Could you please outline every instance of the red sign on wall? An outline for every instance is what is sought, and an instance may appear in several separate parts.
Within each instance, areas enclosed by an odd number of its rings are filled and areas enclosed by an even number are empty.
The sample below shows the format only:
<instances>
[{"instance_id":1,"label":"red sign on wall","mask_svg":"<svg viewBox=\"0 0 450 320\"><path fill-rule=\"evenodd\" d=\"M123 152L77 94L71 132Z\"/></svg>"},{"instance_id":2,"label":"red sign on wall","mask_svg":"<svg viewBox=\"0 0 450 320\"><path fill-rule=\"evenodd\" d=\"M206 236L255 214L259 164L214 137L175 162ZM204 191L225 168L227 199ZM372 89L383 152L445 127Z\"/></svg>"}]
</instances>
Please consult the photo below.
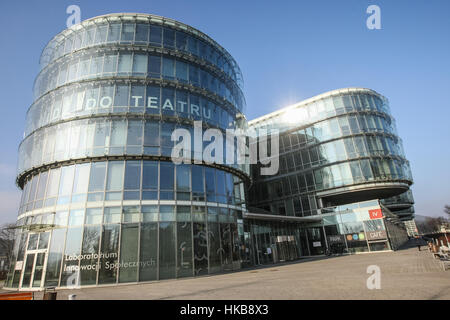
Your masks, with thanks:
<instances>
[{"instance_id":1,"label":"red sign on wall","mask_svg":"<svg viewBox=\"0 0 450 320\"><path fill-rule=\"evenodd\" d=\"M383 217L383 215L381 209L371 209L373 210L369 210L370 219L378 219Z\"/></svg>"}]
</instances>

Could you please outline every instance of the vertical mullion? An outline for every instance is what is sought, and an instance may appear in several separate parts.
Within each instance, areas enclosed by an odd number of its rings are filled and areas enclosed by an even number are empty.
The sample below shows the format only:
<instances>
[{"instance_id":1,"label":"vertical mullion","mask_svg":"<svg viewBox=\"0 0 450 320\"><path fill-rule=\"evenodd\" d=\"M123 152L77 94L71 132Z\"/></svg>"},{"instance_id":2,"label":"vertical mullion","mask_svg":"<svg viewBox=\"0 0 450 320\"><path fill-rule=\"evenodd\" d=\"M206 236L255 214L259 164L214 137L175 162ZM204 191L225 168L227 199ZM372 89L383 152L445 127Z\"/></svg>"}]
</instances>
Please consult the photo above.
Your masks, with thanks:
<instances>
[{"instance_id":1,"label":"vertical mullion","mask_svg":"<svg viewBox=\"0 0 450 320\"><path fill-rule=\"evenodd\" d=\"M159 280L160 278L160 237L159 233L160 227L160 181L161 177L160 172L160 161L158 161L158 177L157 188L158 192L157 201L157 207L158 211L157 214L157 218L158 218L156 223L157 225L157 231L156 229L157 237L157 250L156 254L157 264L156 263L157 267L156 279Z\"/></svg>"},{"instance_id":2,"label":"vertical mullion","mask_svg":"<svg viewBox=\"0 0 450 320\"><path fill-rule=\"evenodd\" d=\"M195 263L194 238L194 233L193 228L194 224L193 219L193 206L191 206L190 225L191 223L191 245L192 251L191 255L192 269L192 276L195 276Z\"/></svg>"}]
</instances>

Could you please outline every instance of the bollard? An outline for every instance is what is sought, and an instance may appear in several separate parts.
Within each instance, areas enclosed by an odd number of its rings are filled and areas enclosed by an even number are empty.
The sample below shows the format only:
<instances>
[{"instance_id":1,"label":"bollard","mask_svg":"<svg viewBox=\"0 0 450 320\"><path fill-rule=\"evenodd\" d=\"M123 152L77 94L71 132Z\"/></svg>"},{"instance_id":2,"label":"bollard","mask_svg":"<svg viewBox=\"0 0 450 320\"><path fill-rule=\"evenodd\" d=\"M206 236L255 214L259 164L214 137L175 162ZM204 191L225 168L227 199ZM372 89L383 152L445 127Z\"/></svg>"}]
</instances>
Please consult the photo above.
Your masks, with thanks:
<instances>
[{"instance_id":1,"label":"bollard","mask_svg":"<svg viewBox=\"0 0 450 320\"><path fill-rule=\"evenodd\" d=\"M74 294L70 294L72 295L68 295L68 300L76 300L76 295Z\"/></svg>"}]
</instances>

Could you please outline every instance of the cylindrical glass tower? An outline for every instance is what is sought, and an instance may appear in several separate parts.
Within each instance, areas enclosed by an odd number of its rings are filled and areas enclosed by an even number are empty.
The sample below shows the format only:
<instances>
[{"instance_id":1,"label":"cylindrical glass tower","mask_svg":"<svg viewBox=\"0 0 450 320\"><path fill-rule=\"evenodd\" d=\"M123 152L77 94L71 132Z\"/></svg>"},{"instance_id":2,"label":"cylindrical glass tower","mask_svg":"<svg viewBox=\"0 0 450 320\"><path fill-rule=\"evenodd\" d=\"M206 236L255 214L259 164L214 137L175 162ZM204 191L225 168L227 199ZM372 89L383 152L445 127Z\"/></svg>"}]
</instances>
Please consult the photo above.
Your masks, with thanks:
<instances>
[{"instance_id":1,"label":"cylindrical glass tower","mask_svg":"<svg viewBox=\"0 0 450 320\"><path fill-rule=\"evenodd\" d=\"M174 164L170 157L174 142L170 137L175 128L183 128L193 133L194 121L202 121L203 130L214 127L223 131L238 127L245 102L241 91L242 77L238 66L229 53L209 37L194 28L170 19L146 14L111 14L90 19L61 32L46 46L41 57L41 70L35 81L34 102L27 112L25 136L19 148L17 183L23 190L18 219L18 228L13 260L6 287L39 289L50 286L63 287L138 282L199 275L240 268L239 252L240 228L238 221L245 207L244 183L248 180L248 173L237 165L215 164Z\"/></svg>"},{"instance_id":2,"label":"cylindrical glass tower","mask_svg":"<svg viewBox=\"0 0 450 320\"><path fill-rule=\"evenodd\" d=\"M269 211L291 216L308 216L320 214L322 208L375 199L382 199L400 195L406 207L411 207L413 203L411 192L406 193L413 182L409 162L405 156L401 140L398 136L394 119L391 115L387 99L373 90L362 88L347 88L328 92L248 122L251 128L260 129L274 128L280 130L280 168L278 175L265 177L258 175L257 166L253 170L254 183L250 192L250 205ZM399 203L395 198L388 203ZM409 217L404 213L403 218Z\"/></svg>"}]
</instances>

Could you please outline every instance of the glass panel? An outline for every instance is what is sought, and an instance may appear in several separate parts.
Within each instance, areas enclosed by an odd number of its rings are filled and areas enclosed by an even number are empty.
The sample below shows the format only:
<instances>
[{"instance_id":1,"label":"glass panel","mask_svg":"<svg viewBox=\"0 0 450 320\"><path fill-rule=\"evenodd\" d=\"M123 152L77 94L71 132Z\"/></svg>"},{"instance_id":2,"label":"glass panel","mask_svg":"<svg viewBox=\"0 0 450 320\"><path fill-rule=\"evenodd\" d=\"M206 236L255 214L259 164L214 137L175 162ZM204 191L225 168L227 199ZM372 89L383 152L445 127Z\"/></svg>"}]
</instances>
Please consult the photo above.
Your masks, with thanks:
<instances>
[{"instance_id":1,"label":"glass panel","mask_svg":"<svg viewBox=\"0 0 450 320\"><path fill-rule=\"evenodd\" d=\"M216 193L218 194L217 201L222 203L226 203L225 190L225 172L224 172L220 170L216 170L216 182L217 188Z\"/></svg>"},{"instance_id":2,"label":"glass panel","mask_svg":"<svg viewBox=\"0 0 450 320\"><path fill-rule=\"evenodd\" d=\"M95 129L93 143L93 147L102 147L98 149L100 150L99 155L102 155L104 152L104 147L106 144L106 138L108 134L109 136L110 127L110 123L101 122L97 122L95 126Z\"/></svg>"},{"instance_id":3,"label":"glass panel","mask_svg":"<svg viewBox=\"0 0 450 320\"><path fill-rule=\"evenodd\" d=\"M158 241L158 223L141 223L140 242L140 260L139 277L139 281L148 281L157 279L157 263Z\"/></svg>"},{"instance_id":4,"label":"glass panel","mask_svg":"<svg viewBox=\"0 0 450 320\"><path fill-rule=\"evenodd\" d=\"M73 194L86 193L88 189L88 182L90 165L91 164L88 163L84 164L80 164L76 166L74 182L73 190Z\"/></svg>"},{"instance_id":5,"label":"glass panel","mask_svg":"<svg viewBox=\"0 0 450 320\"><path fill-rule=\"evenodd\" d=\"M194 251L194 269L195 275L203 275L208 273L208 252L206 230L206 224L202 223L193 223Z\"/></svg>"},{"instance_id":6,"label":"glass panel","mask_svg":"<svg viewBox=\"0 0 450 320\"><path fill-rule=\"evenodd\" d=\"M144 139L144 146L158 146L160 145L159 138L159 123L151 122L146 122L145 126Z\"/></svg>"},{"instance_id":7,"label":"glass panel","mask_svg":"<svg viewBox=\"0 0 450 320\"><path fill-rule=\"evenodd\" d=\"M173 115L175 110L175 90L168 88L162 88L162 110L164 114ZM166 124L168 125L172 125L170 133L171 134L174 128L175 127L171 124ZM163 127L163 131L166 125L164 122ZM168 145L172 145L171 141L170 143L169 141ZM170 140L170 136L168 136L168 141Z\"/></svg>"},{"instance_id":8,"label":"glass panel","mask_svg":"<svg viewBox=\"0 0 450 320\"><path fill-rule=\"evenodd\" d=\"M136 28L135 42L148 42L149 29L149 25L147 24L138 24L137 23Z\"/></svg>"},{"instance_id":9,"label":"glass panel","mask_svg":"<svg viewBox=\"0 0 450 320\"><path fill-rule=\"evenodd\" d=\"M86 217L85 224L100 224L102 223L102 219L103 209L101 208L89 208L87 209L86 210Z\"/></svg>"},{"instance_id":10,"label":"glass panel","mask_svg":"<svg viewBox=\"0 0 450 320\"><path fill-rule=\"evenodd\" d=\"M159 224L159 241L160 245L159 256L159 279L167 279L175 277L175 247L176 249L175 240L175 222L165 222Z\"/></svg>"},{"instance_id":11,"label":"glass panel","mask_svg":"<svg viewBox=\"0 0 450 320\"><path fill-rule=\"evenodd\" d=\"M174 206L162 205L160 207L160 221L175 221L175 213Z\"/></svg>"},{"instance_id":12,"label":"glass panel","mask_svg":"<svg viewBox=\"0 0 450 320\"><path fill-rule=\"evenodd\" d=\"M104 74L111 73L115 73L117 69L117 65L118 55L116 54L106 54L104 58L103 72Z\"/></svg>"},{"instance_id":13,"label":"glass panel","mask_svg":"<svg viewBox=\"0 0 450 320\"><path fill-rule=\"evenodd\" d=\"M170 80L175 78L175 63L174 59L164 58L163 57L162 71L163 77L168 79Z\"/></svg>"},{"instance_id":14,"label":"glass panel","mask_svg":"<svg viewBox=\"0 0 450 320\"><path fill-rule=\"evenodd\" d=\"M127 190L131 190L140 189L141 166L141 161L128 161L126 162L125 173L125 178L124 189Z\"/></svg>"},{"instance_id":15,"label":"glass panel","mask_svg":"<svg viewBox=\"0 0 450 320\"><path fill-rule=\"evenodd\" d=\"M105 186L105 179L106 163L104 162L93 162L92 165L90 173L89 189L90 193L92 191L103 191Z\"/></svg>"},{"instance_id":16,"label":"glass panel","mask_svg":"<svg viewBox=\"0 0 450 320\"><path fill-rule=\"evenodd\" d=\"M209 168L205 168L205 180L207 196L207 201L215 202L216 200L215 193L216 189L215 182L215 170L211 168L207 167Z\"/></svg>"},{"instance_id":17,"label":"glass panel","mask_svg":"<svg viewBox=\"0 0 450 320\"><path fill-rule=\"evenodd\" d=\"M124 223L135 222L140 222L140 207L138 206L124 206L123 209L123 221Z\"/></svg>"},{"instance_id":18,"label":"glass panel","mask_svg":"<svg viewBox=\"0 0 450 320\"><path fill-rule=\"evenodd\" d=\"M132 85L131 88L130 103L128 104L132 107L144 107L145 105L145 86L137 85ZM142 112L142 109L137 109L134 111L138 112Z\"/></svg>"},{"instance_id":19,"label":"glass panel","mask_svg":"<svg viewBox=\"0 0 450 320\"><path fill-rule=\"evenodd\" d=\"M176 209L177 213L176 220L179 222L190 222L191 220L191 207L189 206L177 206Z\"/></svg>"},{"instance_id":20,"label":"glass panel","mask_svg":"<svg viewBox=\"0 0 450 320\"><path fill-rule=\"evenodd\" d=\"M108 169L108 173L106 190L111 191L122 190L123 184L123 176L124 162L120 161L112 161L114 162L109 162Z\"/></svg>"},{"instance_id":21,"label":"glass panel","mask_svg":"<svg viewBox=\"0 0 450 320\"><path fill-rule=\"evenodd\" d=\"M133 282L137 281L138 259L138 252L139 224L124 224L122 226L120 256L120 265L119 282Z\"/></svg>"},{"instance_id":22,"label":"glass panel","mask_svg":"<svg viewBox=\"0 0 450 320\"><path fill-rule=\"evenodd\" d=\"M170 163L162 163L161 161L160 168L160 176L161 174L160 181L160 189L169 190L173 190L174 182L174 165Z\"/></svg>"},{"instance_id":23,"label":"glass panel","mask_svg":"<svg viewBox=\"0 0 450 320\"><path fill-rule=\"evenodd\" d=\"M156 46L161 46L162 40L162 28L158 26L155 26L151 25L150 28L150 44Z\"/></svg>"},{"instance_id":24,"label":"glass panel","mask_svg":"<svg viewBox=\"0 0 450 320\"><path fill-rule=\"evenodd\" d=\"M126 121L122 120L123 121L113 121L112 124L111 129L110 144L112 146L110 147L119 146L123 147L126 143ZM123 148L121 148L122 152L119 152L119 154L123 153ZM112 147L110 151L111 154L112 149Z\"/></svg>"},{"instance_id":25,"label":"glass panel","mask_svg":"<svg viewBox=\"0 0 450 320\"><path fill-rule=\"evenodd\" d=\"M35 254L27 254L27 256L25 266L23 273L22 288L26 288L30 287L30 285L32 273L33 263L34 265Z\"/></svg>"},{"instance_id":26,"label":"glass panel","mask_svg":"<svg viewBox=\"0 0 450 320\"><path fill-rule=\"evenodd\" d=\"M80 268L81 271L80 276L81 285L92 285L96 284L97 278L97 272L99 268L98 258L100 238L101 230L100 226L88 226L84 228L82 251L82 256Z\"/></svg>"},{"instance_id":27,"label":"glass panel","mask_svg":"<svg viewBox=\"0 0 450 320\"><path fill-rule=\"evenodd\" d=\"M143 166L143 175L142 188L145 189L157 189L158 185L158 162L144 161Z\"/></svg>"},{"instance_id":28,"label":"glass panel","mask_svg":"<svg viewBox=\"0 0 450 320\"><path fill-rule=\"evenodd\" d=\"M176 32L176 46L178 50L187 51L188 49L188 37L185 33L181 32Z\"/></svg>"},{"instance_id":29,"label":"glass panel","mask_svg":"<svg viewBox=\"0 0 450 320\"><path fill-rule=\"evenodd\" d=\"M187 82L188 80L188 66L187 64L183 62L177 61L176 64L176 76L178 81Z\"/></svg>"},{"instance_id":30,"label":"glass panel","mask_svg":"<svg viewBox=\"0 0 450 320\"><path fill-rule=\"evenodd\" d=\"M60 286L75 286L79 285L79 259L76 257L80 254L81 246L82 234L82 230L81 226L76 228L69 228L67 232L66 239L66 245L64 255L62 273L61 278L61 282Z\"/></svg>"},{"instance_id":31,"label":"glass panel","mask_svg":"<svg viewBox=\"0 0 450 320\"><path fill-rule=\"evenodd\" d=\"M143 141L142 142L143 136L143 123L140 121L130 121L129 120L128 125L127 146L134 145L136 145L141 146Z\"/></svg>"},{"instance_id":32,"label":"glass panel","mask_svg":"<svg viewBox=\"0 0 450 320\"><path fill-rule=\"evenodd\" d=\"M147 73L147 59L148 61L147 55L141 54L134 54L133 73L138 73L143 74Z\"/></svg>"},{"instance_id":33,"label":"glass panel","mask_svg":"<svg viewBox=\"0 0 450 320\"><path fill-rule=\"evenodd\" d=\"M50 236L50 232L42 232L44 233L40 233L39 240L38 249L46 249L48 246L49 238Z\"/></svg>"},{"instance_id":34,"label":"glass panel","mask_svg":"<svg viewBox=\"0 0 450 320\"><path fill-rule=\"evenodd\" d=\"M209 273L213 273L221 271L221 249L219 229L219 223L215 222L209 222L208 224L209 232L208 230L209 250L210 255L209 258ZM210 209L208 209L208 216L210 213Z\"/></svg>"},{"instance_id":35,"label":"glass panel","mask_svg":"<svg viewBox=\"0 0 450 320\"><path fill-rule=\"evenodd\" d=\"M47 265L46 270L45 283L45 287L58 286L59 280L60 269L62 260L62 252L63 254L65 235L66 229L54 229L52 235L51 243L49 248Z\"/></svg>"},{"instance_id":36,"label":"glass panel","mask_svg":"<svg viewBox=\"0 0 450 320\"><path fill-rule=\"evenodd\" d=\"M27 250L35 250L37 249L39 234L30 234L29 237L28 243Z\"/></svg>"},{"instance_id":37,"label":"glass panel","mask_svg":"<svg viewBox=\"0 0 450 320\"><path fill-rule=\"evenodd\" d=\"M178 254L177 263L177 277L187 277L193 275L193 271L192 240L192 230L190 222L177 222L177 256Z\"/></svg>"},{"instance_id":38,"label":"glass panel","mask_svg":"<svg viewBox=\"0 0 450 320\"><path fill-rule=\"evenodd\" d=\"M230 269L231 268L232 270L232 249L231 238L230 225L228 224L220 224L220 235L222 247L222 262L224 270Z\"/></svg>"},{"instance_id":39,"label":"glass panel","mask_svg":"<svg viewBox=\"0 0 450 320\"><path fill-rule=\"evenodd\" d=\"M198 192L204 192L204 181L203 168L204 167L195 165L193 166L192 167L192 190Z\"/></svg>"},{"instance_id":40,"label":"glass panel","mask_svg":"<svg viewBox=\"0 0 450 320\"><path fill-rule=\"evenodd\" d=\"M158 206L156 205L150 205L148 206L142 206L142 216L143 214L142 221L145 222L157 222L159 219L158 210Z\"/></svg>"},{"instance_id":41,"label":"glass panel","mask_svg":"<svg viewBox=\"0 0 450 320\"><path fill-rule=\"evenodd\" d=\"M47 183L48 171L46 172L41 173L40 177L37 191L36 195L36 199L43 199L45 194L46 184Z\"/></svg>"},{"instance_id":42,"label":"glass panel","mask_svg":"<svg viewBox=\"0 0 450 320\"><path fill-rule=\"evenodd\" d=\"M108 223L119 223L121 220L121 207L105 207L104 210L104 214L103 221L105 224Z\"/></svg>"},{"instance_id":43,"label":"glass panel","mask_svg":"<svg viewBox=\"0 0 450 320\"><path fill-rule=\"evenodd\" d=\"M134 31L135 25L133 24L123 24L122 27L122 32L121 41L127 41L127 42L135 40L134 39Z\"/></svg>"},{"instance_id":44,"label":"glass panel","mask_svg":"<svg viewBox=\"0 0 450 320\"><path fill-rule=\"evenodd\" d=\"M146 94L147 98L146 97L147 105L147 111L145 112L157 114L160 113L160 91L161 91L159 87L149 86L147 86Z\"/></svg>"},{"instance_id":45,"label":"glass panel","mask_svg":"<svg viewBox=\"0 0 450 320\"><path fill-rule=\"evenodd\" d=\"M175 31L167 28L164 28L164 37L163 35L164 43L164 47L170 48L174 48L175 44Z\"/></svg>"},{"instance_id":46,"label":"glass panel","mask_svg":"<svg viewBox=\"0 0 450 320\"><path fill-rule=\"evenodd\" d=\"M61 179L59 191L59 197L71 194L73 182L74 174L74 166L69 166L67 167L63 167L62 170L61 175Z\"/></svg>"},{"instance_id":47,"label":"glass panel","mask_svg":"<svg viewBox=\"0 0 450 320\"><path fill-rule=\"evenodd\" d=\"M98 284L116 283L118 253L118 249L119 231L120 229L118 224L114 224L112 225L104 225L103 227L101 245L100 264L101 268L99 274L98 280ZM106 213L106 207L105 209L105 215Z\"/></svg>"},{"instance_id":48,"label":"glass panel","mask_svg":"<svg viewBox=\"0 0 450 320\"><path fill-rule=\"evenodd\" d=\"M112 42L119 41L120 37L121 24L119 23L109 24L108 38L108 42Z\"/></svg>"},{"instance_id":49,"label":"glass panel","mask_svg":"<svg viewBox=\"0 0 450 320\"><path fill-rule=\"evenodd\" d=\"M148 72L152 78L160 78L161 72L161 56L149 55L148 64Z\"/></svg>"},{"instance_id":50,"label":"glass panel","mask_svg":"<svg viewBox=\"0 0 450 320\"><path fill-rule=\"evenodd\" d=\"M130 54L119 54L118 69L118 73L131 73L132 69L132 55Z\"/></svg>"},{"instance_id":51,"label":"glass panel","mask_svg":"<svg viewBox=\"0 0 450 320\"><path fill-rule=\"evenodd\" d=\"M189 37L189 52L193 54L194 55L198 55L198 43L197 39L193 37Z\"/></svg>"},{"instance_id":52,"label":"glass panel","mask_svg":"<svg viewBox=\"0 0 450 320\"><path fill-rule=\"evenodd\" d=\"M116 85L115 95L114 100L114 106L122 106L120 107L128 106L129 100L129 89L128 85Z\"/></svg>"},{"instance_id":53,"label":"glass panel","mask_svg":"<svg viewBox=\"0 0 450 320\"><path fill-rule=\"evenodd\" d=\"M69 226L78 226L83 224L84 218L84 209L79 209L77 210L72 210L70 211L69 220Z\"/></svg>"},{"instance_id":54,"label":"glass panel","mask_svg":"<svg viewBox=\"0 0 450 320\"><path fill-rule=\"evenodd\" d=\"M58 211L60 212L56 212L55 217L55 222L54 220L55 227L63 227L67 226L68 214L68 212L66 211Z\"/></svg>"},{"instance_id":55,"label":"glass panel","mask_svg":"<svg viewBox=\"0 0 450 320\"><path fill-rule=\"evenodd\" d=\"M181 164L176 166L176 179L177 191L189 191L190 189L190 165L187 165Z\"/></svg>"},{"instance_id":56,"label":"glass panel","mask_svg":"<svg viewBox=\"0 0 450 320\"><path fill-rule=\"evenodd\" d=\"M366 180L372 180L373 178L373 177L369 161L367 160L362 160L360 161L361 169L363 175Z\"/></svg>"}]
</instances>

